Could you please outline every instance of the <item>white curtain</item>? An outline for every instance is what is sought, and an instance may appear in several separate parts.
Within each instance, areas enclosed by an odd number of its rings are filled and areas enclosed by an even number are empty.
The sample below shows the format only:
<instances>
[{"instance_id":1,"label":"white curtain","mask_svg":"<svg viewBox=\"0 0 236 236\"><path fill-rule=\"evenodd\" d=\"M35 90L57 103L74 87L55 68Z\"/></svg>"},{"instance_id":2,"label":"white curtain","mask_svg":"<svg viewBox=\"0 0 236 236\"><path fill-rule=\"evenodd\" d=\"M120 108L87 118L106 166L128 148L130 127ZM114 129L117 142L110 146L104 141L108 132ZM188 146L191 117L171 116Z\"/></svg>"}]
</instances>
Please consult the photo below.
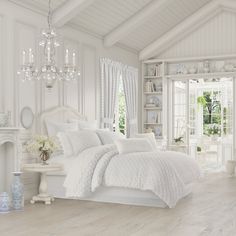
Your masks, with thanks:
<instances>
[{"instance_id":1,"label":"white curtain","mask_svg":"<svg viewBox=\"0 0 236 236\"><path fill-rule=\"evenodd\" d=\"M124 66L122 75L124 90L126 104L127 124L127 136L130 137L134 137L138 130L137 118L138 106L138 71L135 67Z\"/></svg>"},{"instance_id":2,"label":"white curtain","mask_svg":"<svg viewBox=\"0 0 236 236\"><path fill-rule=\"evenodd\" d=\"M117 103L118 85L119 80L122 74L122 68L121 63L117 62L113 62L112 60L105 58L101 58L100 60L101 72L101 117L101 124L103 128L109 128L111 131L113 128L113 122L116 104Z\"/></svg>"}]
</instances>

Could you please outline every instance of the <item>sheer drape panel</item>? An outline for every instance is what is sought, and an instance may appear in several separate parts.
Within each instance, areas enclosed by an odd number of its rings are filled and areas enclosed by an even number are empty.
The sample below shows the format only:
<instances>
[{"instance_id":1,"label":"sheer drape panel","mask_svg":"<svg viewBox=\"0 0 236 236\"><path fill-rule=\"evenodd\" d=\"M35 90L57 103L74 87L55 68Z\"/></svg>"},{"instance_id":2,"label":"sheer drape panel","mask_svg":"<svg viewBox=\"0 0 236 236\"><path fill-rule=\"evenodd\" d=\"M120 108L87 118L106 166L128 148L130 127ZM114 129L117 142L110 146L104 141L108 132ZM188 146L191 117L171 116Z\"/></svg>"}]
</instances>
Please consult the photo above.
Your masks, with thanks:
<instances>
[{"instance_id":1,"label":"sheer drape panel","mask_svg":"<svg viewBox=\"0 0 236 236\"><path fill-rule=\"evenodd\" d=\"M109 128L111 131L113 128L113 122L116 104L117 100L118 88L118 83L122 73L122 68L121 63L111 61L110 59L105 58L100 58L101 73L101 123L103 128Z\"/></svg>"},{"instance_id":2,"label":"sheer drape panel","mask_svg":"<svg viewBox=\"0 0 236 236\"><path fill-rule=\"evenodd\" d=\"M135 68L127 66L123 67L122 75L124 90L126 104L127 124L127 136L130 137L134 137L138 130L137 120L138 100L138 70Z\"/></svg>"}]
</instances>

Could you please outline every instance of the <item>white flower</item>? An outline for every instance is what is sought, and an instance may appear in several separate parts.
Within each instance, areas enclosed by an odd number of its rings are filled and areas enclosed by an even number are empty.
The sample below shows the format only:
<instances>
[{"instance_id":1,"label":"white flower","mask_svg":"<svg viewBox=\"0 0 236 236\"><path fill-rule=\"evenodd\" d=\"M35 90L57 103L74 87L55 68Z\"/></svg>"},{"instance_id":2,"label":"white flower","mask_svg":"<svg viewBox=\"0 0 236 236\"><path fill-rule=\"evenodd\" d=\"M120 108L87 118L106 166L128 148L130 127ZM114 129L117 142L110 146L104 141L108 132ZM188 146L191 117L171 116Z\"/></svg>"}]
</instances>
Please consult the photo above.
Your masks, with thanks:
<instances>
[{"instance_id":1,"label":"white flower","mask_svg":"<svg viewBox=\"0 0 236 236\"><path fill-rule=\"evenodd\" d=\"M26 150L31 153L36 154L40 153L42 151L47 151L51 153L52 153L58 149L59 147L55 139L47 137L48 136L42 135L37 135L31 140L27 143Z\"/></svg>"}]
</instances>

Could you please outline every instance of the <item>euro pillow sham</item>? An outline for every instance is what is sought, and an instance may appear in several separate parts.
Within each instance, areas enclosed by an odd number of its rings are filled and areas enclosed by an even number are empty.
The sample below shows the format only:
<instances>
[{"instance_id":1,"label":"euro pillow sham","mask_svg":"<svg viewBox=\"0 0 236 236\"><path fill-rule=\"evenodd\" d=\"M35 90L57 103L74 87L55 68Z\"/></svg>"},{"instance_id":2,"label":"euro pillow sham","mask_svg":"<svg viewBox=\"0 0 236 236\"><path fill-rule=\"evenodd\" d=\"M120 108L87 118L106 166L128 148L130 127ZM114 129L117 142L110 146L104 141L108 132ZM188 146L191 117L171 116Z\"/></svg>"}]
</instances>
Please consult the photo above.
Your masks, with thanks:
<instances>
[{"instance_id":1,"label":"euro pillow sham","mask_svg":"<svg viewBox=\"0 0 236 236\"><path fill-rule=\"evenodd\" d=\"M66 133L67 137L72 147L73 153L73 155L77 155L83 151L84 150L88 148L101 145L101 142L96 132L89 130L81 130L83 131L67 132Z\"/></svg>"},{"instance_id":2,"label":"euro pillow sham","mask_svg":"<svg viewBox=\"0 0 236 236\"><path fill-rule=\"evenodd\" d=\"M132 138L128 139L120 139L115 141L116 146L118 150L119 154L126 154L136 152L151 152L155 151L155 150L151 144L150 141L145 138Z\"/></svg>"},{"instance_id":3,"label":"euro pillow sham","mask_svg":"<svg viewBox=\"0 0 236 236\"><path fill-rule=\"evenodd\" d=\"M154 133L150 132L152 133L143 133L137 134L136 133L135 138L145 138L149 141L152 146L154 150L157 150L157 145Z\"/></svg>"},{"instance_id":4,"label":"euro pillow sham","mask_svg":"<svg viewBox=\"0 0 236 236\"><path fill-rule=\"evenodd\" d=\"M114 144L115 141L119 139L124 139L125 137L122 133L118 133L114 132L104 129L99 129L97 130L96 131L96 132L101 141L103 145L112 144Z\"/></svg>"}]
</instances>

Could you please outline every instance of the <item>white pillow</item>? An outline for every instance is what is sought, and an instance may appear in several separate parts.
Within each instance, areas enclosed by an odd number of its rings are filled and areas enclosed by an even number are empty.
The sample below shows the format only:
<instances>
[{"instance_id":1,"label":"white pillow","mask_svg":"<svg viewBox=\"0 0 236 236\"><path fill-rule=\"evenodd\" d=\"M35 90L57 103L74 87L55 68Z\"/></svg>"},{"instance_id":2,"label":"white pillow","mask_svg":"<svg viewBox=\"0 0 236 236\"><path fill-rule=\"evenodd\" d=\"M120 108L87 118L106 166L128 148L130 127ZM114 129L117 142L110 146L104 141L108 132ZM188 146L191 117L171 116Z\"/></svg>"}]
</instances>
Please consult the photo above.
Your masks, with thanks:
<instances>
[{"instance_id":1,"label":"white pillow","mask_svg":"<svg viewBox=\"0 0 236 236\"><path fill-rule=\"evenodd\" d=\"M77 124L78 130L82 130L86 129L95 130L98 128L98 124L97 120L93 121L78 120L76 119L70 119L69 122L76 122Z\"/></svg>"},{"instance_id":2,"label":"white pillow","mask_svg":"<svg viewBox=\"0 0 236 236\"><path fill-rule=\"evenodd\" d=\"M68 137L67 136L66 132L59 132L57 135L58 138L60 142L64 156L67 157L69 157L73 155L73 151L72 146Z\"/></svg>"},{"instance_id":3,"label":"white pillow","mask_svg":"<svg viewBox=\"0 0 236 236\"><path fill-rule=\"evenodd\" d=\"M70 132L66 132L66 134L72 146L73 154L76 155L88 148L101 145L101 142L96 132L89 130L81 130L83 131Z\"/></svg>"},{"instance_id":4,"label":"white pillow","mask_svg":"<svg viewBox=\"0 0 236 236\"><path fill-rule=\"evenodd\" d=\"M155 151L152 146L150 142L145 138L131 138L129 139L124 139L116 140L115 143L119 152L119 154L123 154L137 152L150 152Z\"/></svg>"},{"instance_id":5,"label":"white pillow","mask_svg":"<svg viewBox=\"0 0 236 236\"><path fill-rule=\"evenodd\" d=\"M157 145L154 133L152 131L151 133L147 133L137 134L136 133L135 138L145 138L149 140L153 148L153 149L157 150Z\"/></svg>"},{"instance_id":6,"label":"white pillow","mask_svg":"<svg viewBox=\"0 0 236 236\"><path fill-rule=\"evenodd\" d=\"M103 145L109 144L113 144L114 142L115 141L119 139L123 139L126 137L121 133L114 132L107 130L99 129L97 130L96 131L96 132L98 135Z\"/></svg>"},{"instance_id":7,"label":"white pillow","mask_svg":"<svg viewBox=\"0 0 236 236\"><path fill-rule=\"evenodd\" d=\"M45 123L46 123L47 131L48 135L51 136L55 136L58 134L56 133L70 131L75 131L79 128L78 127L76 122L67 123L57 122L49 120L46 120Z\"/></svg>"}]
</instances>

